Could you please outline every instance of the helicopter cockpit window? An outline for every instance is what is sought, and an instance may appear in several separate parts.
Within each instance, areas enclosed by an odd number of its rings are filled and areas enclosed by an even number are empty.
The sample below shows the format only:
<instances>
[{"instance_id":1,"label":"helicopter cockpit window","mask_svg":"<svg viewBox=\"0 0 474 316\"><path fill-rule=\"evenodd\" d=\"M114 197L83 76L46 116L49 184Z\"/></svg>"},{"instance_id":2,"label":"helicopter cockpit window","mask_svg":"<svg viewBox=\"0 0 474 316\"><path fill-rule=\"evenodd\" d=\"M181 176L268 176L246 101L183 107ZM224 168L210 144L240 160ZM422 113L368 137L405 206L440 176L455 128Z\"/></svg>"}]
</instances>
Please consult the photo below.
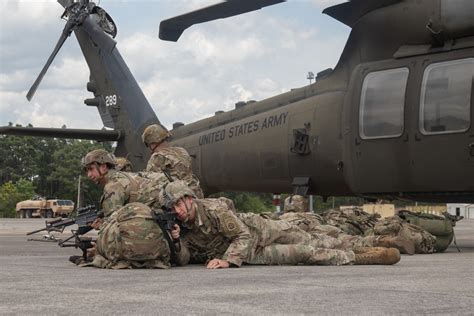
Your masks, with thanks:
<instances>
[{"instance_id":1,"label":"helicopter cockpit window","mask_svg":"<svg viewBox=\"0 0 474 316\"><path fill-rule=\"evenodd\" d=\"M404 108L406 87L409 72L409 68L400 68L381 71L371 72L365 77L362 88L359 118L359 129L360 137L364 139L397 137L402 135L404 127Z\"/></svg>"},{"instance_id":2,"label":"helicopter cockpit window","mask_svg":"<svg viewBox=\"0 0 474 316\"><path fill-rule=\"evenodd\" d=\"M420 102L420 129L423 134L437 134L459 132L463 132L468 130L470 126L471 99L474 73L474 57L462 60L443 62L429 65L426 69L424 74Z\"/></svg>"}]
</instances>

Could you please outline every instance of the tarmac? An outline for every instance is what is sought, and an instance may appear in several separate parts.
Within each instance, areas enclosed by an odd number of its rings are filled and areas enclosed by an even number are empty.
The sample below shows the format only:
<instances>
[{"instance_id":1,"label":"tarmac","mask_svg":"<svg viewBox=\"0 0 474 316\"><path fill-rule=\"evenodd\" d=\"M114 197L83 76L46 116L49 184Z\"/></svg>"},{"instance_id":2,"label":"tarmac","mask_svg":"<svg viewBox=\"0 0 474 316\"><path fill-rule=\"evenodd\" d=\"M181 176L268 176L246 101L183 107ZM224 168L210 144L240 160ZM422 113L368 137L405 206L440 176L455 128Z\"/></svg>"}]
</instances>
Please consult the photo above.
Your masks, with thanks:
<instances>
[{"instance_id":1,"label":"tarmac","mask_svg":"<svg viewBox=\"0 0 474 316\"><path fill-rule=\"evenodd\" d=\"M398 264L391 266L250 266L221 270L207 270L201 264L163 270L108 270L78 267L68 261L69 255L79 255L80 251L73 248L60 248L53 242L41 242L27 241L26 232L44 227L44 219L0 219L0 315L85 315L95 313L107 315L146 315L195 314L300 315L304 314L321 315L375 315L394 314L413 315L428 314L457 315L474 315L474 220L461 220L455 228L457 244L461 252L452 244L445 253L425 255L403 256Z\"/></svg>"}]
</instances>

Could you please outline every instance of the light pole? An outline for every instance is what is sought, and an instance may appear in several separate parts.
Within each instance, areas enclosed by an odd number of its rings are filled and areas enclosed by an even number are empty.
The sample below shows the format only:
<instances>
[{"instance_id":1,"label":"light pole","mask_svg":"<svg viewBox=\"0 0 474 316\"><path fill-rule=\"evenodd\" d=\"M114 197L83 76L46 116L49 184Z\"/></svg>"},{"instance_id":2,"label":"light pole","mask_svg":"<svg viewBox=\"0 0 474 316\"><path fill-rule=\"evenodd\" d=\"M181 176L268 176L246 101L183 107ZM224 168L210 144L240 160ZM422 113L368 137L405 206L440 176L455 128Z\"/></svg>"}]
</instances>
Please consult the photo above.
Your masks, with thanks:
<instances>
[{"instance_id":1,"label":"light pole","mask_svg":"<svg viewBox=\"0 0 474 316\"><path fill-rule=\"evenodd\" d=\"M309 71L307 75L307 78L310 82L311 85L312 81L315 77L314 73L311 71Z\"/></svg>"}]
</instances>

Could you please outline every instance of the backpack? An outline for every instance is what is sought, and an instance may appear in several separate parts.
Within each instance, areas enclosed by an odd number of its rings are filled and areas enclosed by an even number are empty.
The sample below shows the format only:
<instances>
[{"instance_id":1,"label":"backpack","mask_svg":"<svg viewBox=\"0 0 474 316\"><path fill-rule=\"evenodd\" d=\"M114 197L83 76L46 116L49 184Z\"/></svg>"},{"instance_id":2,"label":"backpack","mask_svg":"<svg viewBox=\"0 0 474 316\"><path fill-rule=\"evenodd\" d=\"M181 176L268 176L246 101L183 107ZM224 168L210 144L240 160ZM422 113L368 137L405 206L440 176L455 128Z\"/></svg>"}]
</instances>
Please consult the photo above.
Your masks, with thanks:
<instances>
[{"instance_id":1,"label":"backpack","mask_svg":"<svg viewBox=\"0 0 474 316\"><path fill-rule=\"evenodd\" d=\"M436 237L436 241L434 245L435 252L441 252L445 251L454 239L454 227L457 219L453 219L446 216L446 217L425 213L416 213L405 210L399 211L399 215L405 222L416 225L423 228L425 230Z\"/></svg>"},{"instance_id":2,"label":"backpack","mask_svg":"<svg viewBox=\"0 0 474 316\"><path fill-rule=\"evenodd\" d=\"M420 254L433 253L435 250L436 237L421 227L404 221L400 216L394 216L383 219L376 223L372 231L367 234L370 235L383 235L395 237L399 236L403 238L414 242L415 246L415 253Z\"/></svg>"},{"instance_id":3,"label":"backpack","mask_svg":"<svg viewBox=\"0 0 474 316\"><path fill-rule=\"evenodd\" d=\"M94 258L95 265L105 268L119 269L130 268L170 268L170 252L168 244L163 235L163 231L153 219L152 210L144 204L135 202L136 203L130 203L113 213L105 222L101 227L96 245L97 249L97 258Z\"/></svg>"}]
</instances>

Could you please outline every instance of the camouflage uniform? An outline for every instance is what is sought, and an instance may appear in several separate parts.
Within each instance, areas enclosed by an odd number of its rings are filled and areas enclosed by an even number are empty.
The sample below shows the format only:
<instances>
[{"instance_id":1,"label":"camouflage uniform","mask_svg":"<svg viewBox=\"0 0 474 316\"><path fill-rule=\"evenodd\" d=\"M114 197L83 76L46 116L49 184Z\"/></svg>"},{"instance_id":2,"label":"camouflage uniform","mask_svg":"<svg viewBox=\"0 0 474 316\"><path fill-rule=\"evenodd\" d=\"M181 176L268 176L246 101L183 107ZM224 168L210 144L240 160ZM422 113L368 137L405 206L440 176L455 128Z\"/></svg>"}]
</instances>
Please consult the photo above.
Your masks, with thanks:
<instances>
[{"instance_id":1,"label":"camouflage uniform","mask_svg":"<svg viewBox=\"0 0 474 316\"><path fill-rule=\"evenodd\" d=\"M336 238L345 233L340 229L335 226L329 225L324 225L324 219L321 215L313 213L308 212L302 213L288 212L280 215L278 219L287 221L288 222L311 234L313 233L322 234L326 234Z\"/></svg>"},{"instance_id":2,"label":"camouflage uniform","mask_svg":"<svg viewBox=\"0 0 474 316\"><path fill-rule=\"evenodd\" d=\"M285 199L284 204L284 212L308 212L309 210L308 200L303 196L299 195L291 195Z\"/></svg>"},{"instance_id":3,"label":"camouflage uniform","mask_svg":"<svg viewBox=\"0 0 474 316\"><path fill-rule=\"evenodd\" d=\"M195 201L197 207L195 220L193 224L186 223L182 224L187 230L183 238L190 251L192 262L203 263L215 258L223 259L236 266L240 266L242 263L278 265L289 264L300 264L337 265L354 263L355 257L354 252L336 249L323 249L316 247L324 242L315 241L310 235L285 221L273 221L252 213L240 214L235 214L221 202L214 200L203 199ZM326 248L332 248L326 242Z\"/></svg>"},{"instance_id":4,"label":"camouflage uniform","mask_svg":"<svg viewBox=\"0 0 474 316\"><path fill-rule=\"evenodd\" d=\"M335 210L331 210L325 213L324 217L327 223L336 226L348 234L353 235L360 235L382 237L380 236L401 237L406 240L412 241L415 246L415 254L433 253L434 249L436 238L432 235L422 228L403 221L400 217L396 216L379 220L380 214L369 214L358 208L353 208L339 211Z\"/></svg>"},{"instance_id":5,"label":"camouflage uniform","mask_svg":"<svg viewBox=\"0 0 474 316\"><path fill-rule=\"evenodd\" d=\"M435 251L436 237L431 234L421 227L405 222L399 216L393 216L382 220L375 224L373 230L368 231L367 235L399 236L400 236L415 243L415 253L422 254L432 253Z\"/></svg>"},{"instance_id":6,"label":"camouflage uniform","mask_svg":"<svg viewBox=\"0 0 474 316\"><path fill-rule=\"evenodd\" d=\"M136 173L125 173L131 176L138 182L138 194L137 201L143 203L156 211L161 208L161 204L159 200L160 193L165 185L169 183L169 180L166 175L162 172L147 172L144 171Z\"/></svg>"},{"instance_id":7,"label":"camouflage uniform","mask_svg":"<svg viewBox=\"0 0 474 316\"><path fill-rule=\"evenodd\" d=\"M327 247L338 249L350 249L357 250L363 247L374 247L379 246L380 235L371 235L367 236L349 235L337 227L330 225L323 225L323 219L320 215L311 213L296 213L290 212L281 215L280 220L286 221L308 233L320 242L320 247L328 248Z\"/></svg>"},{"instance_id":8,"label":"camouflage uniform","mask_svg":"<svg viewBox=\"0 0 474 316\"><path fill-rule=\"evenodd\" d=\"M161 148L157 151L153 153L148 162L146 170L148 171L159 172L163 170L168 171L173 179L177 179L184 180L193 191L198 198L203 198L204 196L199 184L199 181L192 171L191 164L191 157L185 149L180 147L168 147L164 148Z\"/></svg>"},{"instance_id":9,"label":"camouflage uniform","mask_svg":"<svg viewBox=\"0 0 474 316\"><path fill-rule=\"evenodd\" d=\"M96 245L97 252L92 263L85 265L92 265L97 267L117 269L132 268L170 268L170 253L169 246L163 235L162 230L153 218L151 209L145 205L140 203L130 203L116 211L109 217L101 227ZM178 253L178 264L183 264L189 260L189 253L184 250Z\"/></svg>"},{"instance_id":10,"label":"camouflage uniform","mask_svg":"<svg viewBox=\"0 0 474 316\"><path fill-rule=\"evenodd\" d=\"M184 180L187 184L195 193L196 197L201 198L205 197L200 187L198 178L193 174L191 166L192 160L189 154L184 148L178 147L156 147L148 162L146 170L157 172L166 171L175 179ZM142 134L142 140L148 148L153 144L159 145L166 141L172 134L159 124L154 124L147 127Z\"/></svg>"},{"instance_id":11,"label":"camouflage uniform","mask_svg":"<svg viewBox=\"0 0 474 316\"><path fill-rule=\"evenodd\" d=\"M371 230L377 222L380 217L380 214L369 214L357 207L353 207L355 208L340 210L335 210L333 209L328 211L323 214L324 218L326 224L338 227L347 234L352 235L364 235L366 232Z\"/></svg>"},{"instance_id":12,"label":"camouflage uniform","mask_svg":"<svg viewBox=\"0 0 474 316\"><path fill-rule=\"evenodd\" d=\"M107 172L103 195L100 200L100 207L104 212L105 217L109 216L115 211L126 204L137 201L143 203L152 208L157 209L160 207L158 200L159 193L164 184L169 182L165 175L161 172L149 172L131 173L116 171L112 169Z\"/></svg>"},{"instance_id":13,"label":"camouflage uniform","mask_svg":"<svg viewBox=\"0 0 474 316\"><path fill-rule=\"evenodd\" d=\"M115 161L116 163L115 169L118 171L131 172L133 171L132 165L130 161L127 159L123 157L116 157Z\"/></svg>"}]
</instances>

